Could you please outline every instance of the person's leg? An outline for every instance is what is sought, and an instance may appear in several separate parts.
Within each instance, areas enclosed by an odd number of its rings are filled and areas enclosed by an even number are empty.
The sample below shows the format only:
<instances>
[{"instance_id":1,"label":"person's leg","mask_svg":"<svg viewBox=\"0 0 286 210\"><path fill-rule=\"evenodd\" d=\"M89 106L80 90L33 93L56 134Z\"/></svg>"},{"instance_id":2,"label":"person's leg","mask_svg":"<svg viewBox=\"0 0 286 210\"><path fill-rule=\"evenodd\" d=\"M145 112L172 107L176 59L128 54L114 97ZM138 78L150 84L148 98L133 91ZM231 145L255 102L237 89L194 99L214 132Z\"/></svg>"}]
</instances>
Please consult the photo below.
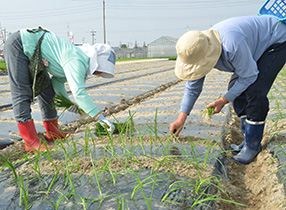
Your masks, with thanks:
<instances>
[{"instance_id":1,"label":"person's leg","mask_svg":"<svg viewBox=\"0 0 286 210\"><path fill-rule=\"evenodd\" d=\"M259 74L257 80L245 91L247 103L245 111L247 116L246 125L245 143L243 149L232 159L238 162L246 164L253 160L261 150L261 141L263 137L263 133L265 124L265 120L267 116L269 109L269 103L267 95L277 75L284 65L286 61L286 42L281 44L276 44L270 47L261 57L258 61L257 64L259 70Z\"/></svg>"},{"instance_id":2,"label":"person's leg","mask_svg":"<svg viewBox=\"0 0 286 210\"><path fill-rule=\"evenodd\" d=\"M241 132L244 137L245 137L246 127L246 120L247 116L245 115L244 115L240 117L241 125ZM230 146L231 150L234 152L238 153L243 147L245 143L245 141L242 142L242 143L238 145L232 144Z\"/></svg>"},{"instance_id":3,"label":"person's leg","mask_svg":"<svg viewBox=\"0 0 286 210\"><path fill-rule=\"evenodd\" d=\"M243 93L236 98L233 102L233 107L236 114L240 117L241 125L241 132L244 137L245 135L245 125L246 117L245 111L247 102L246 99L246 95L244 91ZM238 145L232 144L230 145L230 149L234 151L232 152L238 152L243 148L245 141L242 142L242 143ZM231 78L228 85L228 90L234 85L239 76L235 73L231 76Z\"/></svg>"},{"instance_id":4,"label":"person's leg","mask_svg":"<svg viewBox=\"0 0 286 210\"><path fill-rule=\"evenodd\" d=\"M55 93L52 84L50 84L47 88L43 90L43 92L39 95L37 97L42 116L43 121L49 121L57 119L57 113L56 109L52 108L53 99L55 95Z\"/></svg>"},{"instance_id":5,"label":"person's leg","mask_svg":"<svg viewBox=\"0 0 286 210\"><path fill-rule=\"evenodd\" d=\"M251 162L260 152L262 148L261 145L261 141L263 137L263 134L265 123L264 121L251 121L246 119L246 128L245 139L243 147L239 153L236 156L232 157L233 160L240 163L245 164L247 164Z\"/></svg>"},{"instance_id":6,"label":"person's leg","mask_svg":"<svg viewBox=\"0 0 286 210\"><path fill-rule=\"evenodd\" d=\"M18 123L18 128L21 135L21 136L25 142L25 149L26 151L34 153L35 152L40 152L44 151L53 147L48 145L46 146L42 143L41 142L36 131L33 119L30 119L22 123Z\"/></svg>"},{"instance_id":7,"label":"person's leg","mask_svg":"<svg viewBox=\"0 0 286 210\"><path fill-rule=\"evenodd\" d=\"M24 54L20 34L21 33L17 32L12 34L6 42L4 46L4 56L7 67L10 87L12 99L14 116L17 122L24 122L31 119L31 111L30 106L32 98L33 93L32 92L32 85L31 81L28 67L29 61L28 57Z\"/></svg>"},{"instance_id":8,"label":"person's leg","mask_svg":"<svg viewBox=\"0 0 286 210\"><path fill-rule=\"evenodd\" d=\"M270 47L261 57L258 61L257 64L259 71L258 77L256 81L251 85L249 87L246 91L246 101L247 99L246 114L248 119L254 121L265 121L269 110L269 103L267 95L275 79L280 71L283 67L286 61L286 42L280 44L276 44Z\"/></svg>"},{"instance_id":9,"label":"person's leg","mask_svg":"<svg viewBox=\"0 0 286 210\"><path fill-rule=\"evenodd\" d=\"M12 34L6 42L4 48L4 57L6 62L8 73L10 87L12 99L14 115L16 120L18 123L18 128L22 138L25 142L27 151L43 151L50 148L52 147L50 146L45 147L42 143L41 145L37 134L33 120L31 117L31 109L30 107L33 93L32 88L32 83L31 81L28 67L29 61L28 57L24 54L20 34L21 33L17 32Z\"/></svg>"},{"instance_id":10,"label":"person's leg","mask_svg":"<svg viewBox=\"0 0 286 210\"><path fill-rule=\"evenodd\" d=\"M68 133L64 133L59 127L58 122L58 118L56 109L52 108L53 99L55 95L55 93L52 84L51 84L37 97L38 99L39 105L41 110L44 127L45 127L46 131L45 139L48 141L52 141L58 139L64 139Z\"/></svg>"},{"instance_id":11,"label":"person's leg","mask_svg":"<svg viewBox=\"0 0 286 210\"><path fill-rule=\"evenodd\" d=\"M246 96L245 92L242 93L236 98L235 99L232 104L233 104L233 106L234 110L238 117L240 117L246 115L245 111L246 107ZM234 75L232 75L228 85L228 90L232 89L231 88L235 83L239 76L235 73L232 74Z\"/></svg>"}]
</instances>

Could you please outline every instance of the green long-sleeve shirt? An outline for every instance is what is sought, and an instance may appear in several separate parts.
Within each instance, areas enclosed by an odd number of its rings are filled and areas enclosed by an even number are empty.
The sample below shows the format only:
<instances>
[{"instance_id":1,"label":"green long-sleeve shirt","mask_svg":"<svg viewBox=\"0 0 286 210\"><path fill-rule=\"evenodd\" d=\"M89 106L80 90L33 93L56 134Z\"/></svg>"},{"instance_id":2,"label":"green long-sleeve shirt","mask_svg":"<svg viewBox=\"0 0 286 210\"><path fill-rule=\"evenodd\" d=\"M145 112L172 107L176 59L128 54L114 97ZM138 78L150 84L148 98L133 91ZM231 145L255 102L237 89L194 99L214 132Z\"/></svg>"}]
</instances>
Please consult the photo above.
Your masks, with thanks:
<instances>
[{"instance_id":1,"label":"green long-sleeve shirt","mask_svg":"<svg viewBox=\"0 0 286 210\"><path fill-rule=\"evenodd\" d=\"M42 54L42 58L46 59L49 63L47 70L52 76L51 78L54 90L58 94L60 93L67 97L68 97L67 93L65 89L65 82L67 82L74 97L78 105L88 114L93 117L100 112L92 100L86 92L85 85L85 78L86 72L89 67L89 58L83 52L83 51L69 42L57 36L51 32L47 32L44 37L41 47ZM38 41L43 33L42 31L35 33L30 33L25 29L20 30L21 38L23 46L24 54L30 59L31 59Z\"/></svg>"}]
</instances>

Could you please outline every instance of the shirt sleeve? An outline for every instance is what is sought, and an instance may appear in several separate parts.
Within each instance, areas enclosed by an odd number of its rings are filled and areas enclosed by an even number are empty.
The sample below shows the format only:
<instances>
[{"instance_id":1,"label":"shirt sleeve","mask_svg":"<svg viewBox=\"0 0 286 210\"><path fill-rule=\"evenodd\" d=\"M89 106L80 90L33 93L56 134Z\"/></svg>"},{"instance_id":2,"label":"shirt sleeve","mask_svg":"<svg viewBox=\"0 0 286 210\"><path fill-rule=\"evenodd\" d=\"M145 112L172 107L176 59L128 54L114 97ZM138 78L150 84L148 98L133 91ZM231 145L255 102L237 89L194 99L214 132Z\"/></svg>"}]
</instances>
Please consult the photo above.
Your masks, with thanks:
<instances>
[{"instance_id":1,"label":"shirt sleeve","mask_svg":"<svg viewBox=\"0 0 286 210\"><path fill-rule=\"evenodd\" d=\"M85 87L85 76L86 70L83 63L81 61L74 59L74 60L67 62L63 67L66 77L68 83L74 98L79 106L89 115L93 117L100 112L90 97L87 93Z\"/></svg>"},{"instance_id":2,"label":"shirt sleeve","mask_svg":"<svg viewBox=\"0 0 286 210\"><path fill-rule=\"evenodd\" d=\"M233 52L232 57L230 61L233 66L235 70L235 72L239 77L236 81L235 83L225 95L224 95L227 100L231 102L250 86L252 84L256 81L258 73L259 73L256 62L253 58L253 56L249 47L245 41L242 41L238 46L236 50Z\"/></svg>"},{"instance_id":3,"label":"shirt sleeve","mask_svg":"<svg viewBox=\"0 0 286 210\"><path fill-rule=\"evenodd\" d=\"M205 77L202 78L197 80L189 81L186 82L185 90L181 105L181 109L180 111L185 113L189 115L196 101L201 93Z\"/></svg>"},{"instance_id":4,"label":"shirt sleeve","mask_svg":"<svg viewBox=\"0 0 286 210\"><path fill-rule=\"evenodd\" d=\"M54 90L57 95L62 95L66 97L66 98L70 98L69 97L65 88L65 85L64 85L66 81L66 78L61 78L53 76L52 77L51 79Z\"/></svg>"}]
</instances>

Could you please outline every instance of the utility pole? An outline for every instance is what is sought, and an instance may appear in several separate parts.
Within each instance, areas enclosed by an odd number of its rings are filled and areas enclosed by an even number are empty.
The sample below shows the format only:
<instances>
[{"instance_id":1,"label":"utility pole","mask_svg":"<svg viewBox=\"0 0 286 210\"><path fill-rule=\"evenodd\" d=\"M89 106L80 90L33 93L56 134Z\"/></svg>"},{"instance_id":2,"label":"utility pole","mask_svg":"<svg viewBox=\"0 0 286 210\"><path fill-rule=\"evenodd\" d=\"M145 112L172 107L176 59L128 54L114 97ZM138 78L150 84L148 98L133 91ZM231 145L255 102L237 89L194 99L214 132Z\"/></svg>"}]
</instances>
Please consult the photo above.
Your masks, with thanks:
<instances>
[{"instance_id":1,"label":"utility pole","mask_svg":"<svg viewBox=\"0 0 286 210\"><path fill-rule=\"evenodd\" d=\"M6 33L7 35L6 29L2 29L2 26L0 22L0 57L4 58L3 54L3 50L6 39Z\"/></svg>"},{"instance_id":2,"label":"utility pole","mask_svg":"<svg viewBox=\"0 0 286 210\"><path fill-rule=\"evenodd\" d=\"M103 26L104 40L104 44L106 44L106 35L105 20L105 0L103 0Z\"/></svg>"},{"instance_id":3,"label":"utility pole","mask_svg":"<svg viewBox=\"0 0 286 210\"><path fill-rule=\"evenodd\" d=\"M92 45L96 44L95 43L95 37L96 31L95 30L91 30L92 40Z\"/></svg>"},{"instance_id":4,"label":"utility pole","mask_svg":"<svg viewBox=\"0 0 286 210\"><path fill-rule=\"evenodd\" d=\"M73 45L74 43L74 37L73 32L71 32L69 28L69 23L67 26L67 31L68 41L72 43Z\"/></svg>"},{"instance_id":5,"label":"utility pole","mask_svg":"<svg viewBox=\"0 0 286 210\"><path fill-rule=\"evenodd\" d=\"M70 35L69 28L69 24L67 24L67 33L68 41L70 41Z\"/></svg>"}]
</instances>

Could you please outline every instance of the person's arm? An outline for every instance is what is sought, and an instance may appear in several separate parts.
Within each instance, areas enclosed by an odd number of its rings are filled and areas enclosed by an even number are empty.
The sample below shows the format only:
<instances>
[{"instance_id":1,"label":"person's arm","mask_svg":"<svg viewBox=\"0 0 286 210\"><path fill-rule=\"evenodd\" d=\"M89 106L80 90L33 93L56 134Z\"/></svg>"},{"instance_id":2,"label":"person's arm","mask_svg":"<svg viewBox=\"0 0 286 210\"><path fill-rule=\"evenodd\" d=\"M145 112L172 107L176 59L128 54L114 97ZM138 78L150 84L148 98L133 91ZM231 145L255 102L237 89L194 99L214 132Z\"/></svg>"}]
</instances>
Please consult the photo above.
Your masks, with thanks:
<instances>
[{"instance_id":1,"label":"person's arm","mask_svg":"<svg viewBox=\"0 0 286 210\"><path fill-rule=\"evenodd\" d=\"M65 86L66 78L61 78L53 76L52 77L51 79L54 90L57 95L62 95L69 99L69 97L65 88Z\"/></svg>"},{"instance_id":2,"label":"person's arm","mask_svg":"<svg viewBox=\"0 0 286 210\"><path fill-rule=\"evenodd\" d=\"M65 74L72 93L77 103L83 110L97 121L104 127L106 127L107 131L111 133L115 130L115 127L112 122L105 118L100 112L90 97L87 93L85 87L85 75L86 69L85 71L84 66L80 61L74 60L75 61L68 62L64 67Z\"/></svg>"},{"instance_id":3,"label":"person's arm","mask_svg":"<svg viewBox=\"0 0 286 210\"><path fill-rule=\"evenodd\" d=\"M178 116L177 120L170 124L170 134L175 134L175 136L178 136L182 129L188 116L190 113L194 105L202 90L203 84L205 77L201 78L202 79L191 81L187 81L186 84L185 91L181 105L181 110L179 115Z\"/></svg>"},{"instance_id":4,"label":"person's arm","mask_svg":"<svg viewBox=\"0 0 286 210\"><path fill-rule=\"evenodd\" d=\"M180 112L184 112L188 115L189 115L196 101L201 93L205 77L202 78L197 80L191 81L187 81L186 83L184 95L182 100Z\"/></svg>"},{"instance_id":5,"label":"person's arm","mask_svg":"<svg viewBox=\"0 0 286 210\"><path fill-rule=\"evenodd\" d=\"M94 117L100 112L95 104L87 93L85 87L85 74L86 70L83 64L78 60L72 60L65 64L63 67L65 73L66 79L69 85L71 91L76 102L79 106L81 108L89 115L92 117Z\"/></svg>"}]
</instances>

